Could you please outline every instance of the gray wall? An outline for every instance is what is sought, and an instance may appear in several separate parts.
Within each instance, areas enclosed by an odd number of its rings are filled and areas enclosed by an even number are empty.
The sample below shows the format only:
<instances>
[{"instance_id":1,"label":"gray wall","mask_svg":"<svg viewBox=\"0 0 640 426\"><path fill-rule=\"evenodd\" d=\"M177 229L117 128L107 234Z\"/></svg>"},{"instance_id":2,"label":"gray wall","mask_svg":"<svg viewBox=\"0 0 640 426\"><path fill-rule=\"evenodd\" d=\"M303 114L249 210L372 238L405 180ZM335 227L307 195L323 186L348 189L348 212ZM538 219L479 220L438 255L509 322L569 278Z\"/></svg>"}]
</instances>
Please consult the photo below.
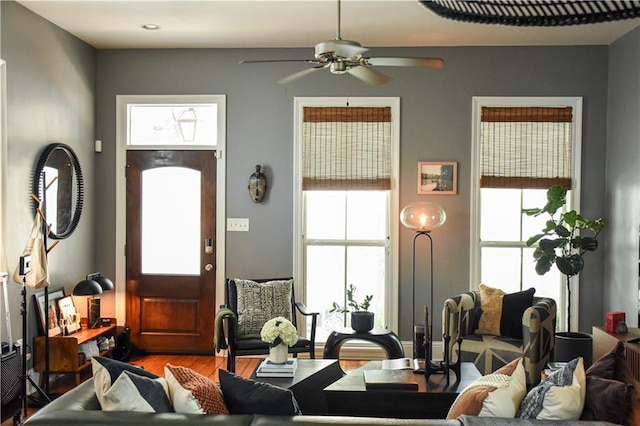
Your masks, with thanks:
<instances>
[{"instance_id":1,"label":"gray wall","mask_svg":"<svg viewBox=\"0 0 640 426\"><path fill-rule=\"evenodd\" d=\"M2 58L7 61L7 135L8 145L7 232L6 251L10 272L13 273L28 237L34 216L30 197L32 177L39 155L48 144L56 142L66 143L74 149L83 168L87 195L82 218L76 231L70 238L61 241L49 254L49 262L52 290L63 286L70 295L75 284L92 270L94 257L94 215L93 140L94 136L96 55L94 49L13 1L1 1ZM13 339L22 338L20 308L21 286L10 282L8 289ZM32 298L33 290L28 290L29 335L33 336L36 329ZM3 313L2 336L6 331Z\"/></svg>"},{"instance_id":2,"label":"gray wall","mask_svg":"<svg viewBox=\"0 0 640 426\"><path fill-rule=\"evenodd\" d=\"M638 276L640 207L640 27L610 45L609 62L609 86L606 185L606 194L607 216L611 226L606 235L607 252L605 268L605 285L604 290L606 310L625 311L628 325L638 326Z\"/></svg>"},{"instance_id":3,"label":"gray wall","mask_svg":"<svg viewBox=\"0 0 640 426\"><path fill-rule=\"evenodd\" d=\"M252 232L228 234L227 267L228 276L274 276L292 273L292 147L293 97L300 96L399 96L402 102L400 207L425 198L440 203L447 212L448 222L434 233L436 265L436 307L447 297L468 290L471 96L584 96L582 211L587 217L616 215L604 207L614 201L605 197L605 184L612 189L614 174L635 173L637 198L637 164L626 164L624 145L607 149L607 130L607 107L624 111L638 99L637 79L638 33L611 46L611 60L607 46L508 48L428 48L372 49L372 55L405 56L442 56L448 64L444 70L398 69L384 70L395 79L386 86L370 87L354 80L319 72L285 86L275 84L278 79L301 68L289 64L237 65L240 59L308 57L313 49L122 50L98 52L13 2L2 2L1 54L8 64L9 199L7 252L11 263L18 261L32 218L28 196L31 176L37 156L48 142L66 142L76 150L84 167L87 190L86 209L76 233L56 247L51 255L52 281L70 291L75 283L94 267L111 277L115 272L114 252L115 218L112 206L115 200L115 96L121 94L227 94L227 217L250 217ZM608 235L604 249L593 254L582 277L580 330L589 331L592 324L602 324L605 310L620 309L614 301L600 302L605 291L604 256L619 243ZM459 161L459 193L455 196L417 196L415 185L416 162L422 160ZM401 338L410 339L411 313L405 307L411 306L411 232L400 229ZM272 187L263 204L251 203L245 186L249 175L259 162L268 172ZM637 104L633 117L610 118L632 145L638 134ZM14 337L19 334L19 285L10 285ZM612 75L628 65L628 55L635 55L635 71L627 71L628 84L617 86ZM637 280L619 284L626 295L637 290ZM97 155L92 152L94 138L104 140L104 153ZM611 272L612 255L607 257L607 272ZM620 157L605 163L606 154ZM612 96L608 99L608 84L612 84Z\"/></svg>"},{"instance_id":4,"label":"gray wall","mask_svg":"<svg viewBox=\"0 0 640 426\"><path fill-rule=\"evenodd\" d=\"M321 71L287 85L275 84L279 79L302 68L292 64L238 65L240 59L305 58L312 54L311 49L125 50L99 51L97 86L97 138L103 140L105 149L96 162L101 178L97 183L96 196L110 206L114 201L115 129L115 95L166 94L226 94L227 101L227 217L250 217L251 232L227 234L227 276L285 276L292 273L292 155L293 98L299 96L399 96L401 100L401 156L400 205L427 199L440 203L447 213L447 223L433 233L435 242L435 306L440 306L445 298L469 290L469 249L471 96L584 96L582 212L589 217L604 216L604 185L608 64L607 46L586 47L476 48L422 48L372 49L372 56L441 56L447 62L443 70L405 69L384 69L394 79L390 84L373 88L354 80ZM443 160L459 162L459 191L457 196L418 196L415 191L416 161ZM589 294L602 294L604 250L593 254L582 277L581 329L590 330L591 325L603 323L602 298L592 298ZM106 209L98 211L97 238L104 244L96 250L101 269L112 274L114 267L112 258L115 220L113 211ZM402 307L411 306L411 231L400 229L400 282ZM246 182L256 163L271 169L269 198L262 204L253 204L247 195ZM410 339L411 312L401 308L401 338Z\"/></svg>"}]
</instances>

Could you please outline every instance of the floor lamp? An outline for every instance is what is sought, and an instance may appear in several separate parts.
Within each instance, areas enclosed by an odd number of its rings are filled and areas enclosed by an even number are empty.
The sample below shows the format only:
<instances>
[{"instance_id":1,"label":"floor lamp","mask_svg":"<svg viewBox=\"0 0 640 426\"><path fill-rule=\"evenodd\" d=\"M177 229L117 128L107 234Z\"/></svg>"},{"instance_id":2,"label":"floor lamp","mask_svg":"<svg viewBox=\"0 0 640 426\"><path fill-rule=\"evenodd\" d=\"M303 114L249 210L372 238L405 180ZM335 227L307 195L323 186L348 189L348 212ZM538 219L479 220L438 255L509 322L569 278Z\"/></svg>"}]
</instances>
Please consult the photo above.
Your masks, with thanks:
<instances>
[{"instance_id":1,"label":"floor lamp","mask_svg":"<svg viewBox=\"0 0 640 426\"><path fill-rule=\"evenodd\" d=\"M447 330L443 330L443 337L445 345L444 352L444 360L438 363L432 361L433 349L432 318L434 310L433 306L434 300L433 293L434 289L433 256L433 240L430 232L446 222L446 215L444 211L439 205L429 202L417 202L407 205L400 214L401 223L406 227L416 232L413 240L412 279L412 317L414 325L414 357L418 358L421 353L419 349L422 344L424 348L424 373L427 377L435 373L442 373L446 375L447 386L449 382L449 371L453 370L459 379L459 362L454 365L449 363L449 346L450 336ZM416 273L416 242L420 236L426 236L429 241L430 267L430 305L424 307L424 325L422 343L420 339L419 326L415 326L415 305Z\"/></svg>"}]
</instances>

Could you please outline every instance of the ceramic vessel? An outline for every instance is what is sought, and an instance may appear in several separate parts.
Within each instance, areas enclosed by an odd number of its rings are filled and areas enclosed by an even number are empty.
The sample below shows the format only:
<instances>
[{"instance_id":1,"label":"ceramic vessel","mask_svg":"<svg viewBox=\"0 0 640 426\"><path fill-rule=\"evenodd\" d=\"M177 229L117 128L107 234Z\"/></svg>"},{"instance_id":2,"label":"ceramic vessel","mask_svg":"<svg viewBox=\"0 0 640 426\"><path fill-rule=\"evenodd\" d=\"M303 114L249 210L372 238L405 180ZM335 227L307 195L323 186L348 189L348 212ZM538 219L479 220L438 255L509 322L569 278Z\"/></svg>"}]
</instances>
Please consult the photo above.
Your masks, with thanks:
<instances>
[{"instance_id":1,"label":"ceramic vessel","mask_svg":"<svg viewBox=\"0 0 640 426\"><path fill-rule=\"evenodd\" d=\"M270 347L269 354L269 358L272 363L277 364L285 364L287 360L288 354L288 347L285 343L280 343L274 347Z\"/></svg>"},{"instance_id":2,"label":"ceramic vessel","mask_svg":"<svg viewBox=\"0 0 640 426\"><path fill-rule=\"evenodd\" d=\"M374 326L374 313L366 311L355 311L351 313L351 326L356 332L365 333L370 331Z\"/></svg>"}]
</instances>

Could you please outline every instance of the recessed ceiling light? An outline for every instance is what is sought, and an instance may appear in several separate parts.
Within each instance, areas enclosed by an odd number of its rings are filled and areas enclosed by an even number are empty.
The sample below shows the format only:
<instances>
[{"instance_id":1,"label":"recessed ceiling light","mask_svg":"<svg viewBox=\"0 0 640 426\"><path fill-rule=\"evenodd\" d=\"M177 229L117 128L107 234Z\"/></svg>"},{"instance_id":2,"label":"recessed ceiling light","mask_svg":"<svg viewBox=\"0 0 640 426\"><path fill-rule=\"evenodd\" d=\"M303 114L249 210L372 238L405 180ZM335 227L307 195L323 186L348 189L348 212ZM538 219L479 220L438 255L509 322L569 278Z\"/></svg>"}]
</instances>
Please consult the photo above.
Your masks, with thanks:
<instances>
[{"instance_id":1,"label":"recessed ceiling light","mask_svg":"<svg viewBox=\"0 0 640 426\"><path fill-rule=\"evenodd\" d=\"M146 30L158 30L161 28L160 25L154 24L145 24L141 25L141 27Z\"/></svg>"}]
</instances>

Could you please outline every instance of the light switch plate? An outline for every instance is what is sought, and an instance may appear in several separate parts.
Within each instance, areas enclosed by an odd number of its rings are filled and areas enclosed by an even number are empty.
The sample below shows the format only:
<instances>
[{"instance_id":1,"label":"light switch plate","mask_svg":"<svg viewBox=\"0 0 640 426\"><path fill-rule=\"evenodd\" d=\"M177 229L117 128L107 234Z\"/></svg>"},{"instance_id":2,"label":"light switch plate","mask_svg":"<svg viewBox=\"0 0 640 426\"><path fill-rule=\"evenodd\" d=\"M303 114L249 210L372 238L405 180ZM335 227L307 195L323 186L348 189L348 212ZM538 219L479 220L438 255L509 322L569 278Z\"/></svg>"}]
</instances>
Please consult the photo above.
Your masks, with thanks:
<instances>
[{"instance_id":1,"label":"light switch plate","mask_svg":"<svg viewBox=\"0 0 640 426\"><path fill-rule=\"evenodd\" d=\"M227 218L227 231L245 232L249 232L249 218Z\"/></svg>"}]
</instances>

